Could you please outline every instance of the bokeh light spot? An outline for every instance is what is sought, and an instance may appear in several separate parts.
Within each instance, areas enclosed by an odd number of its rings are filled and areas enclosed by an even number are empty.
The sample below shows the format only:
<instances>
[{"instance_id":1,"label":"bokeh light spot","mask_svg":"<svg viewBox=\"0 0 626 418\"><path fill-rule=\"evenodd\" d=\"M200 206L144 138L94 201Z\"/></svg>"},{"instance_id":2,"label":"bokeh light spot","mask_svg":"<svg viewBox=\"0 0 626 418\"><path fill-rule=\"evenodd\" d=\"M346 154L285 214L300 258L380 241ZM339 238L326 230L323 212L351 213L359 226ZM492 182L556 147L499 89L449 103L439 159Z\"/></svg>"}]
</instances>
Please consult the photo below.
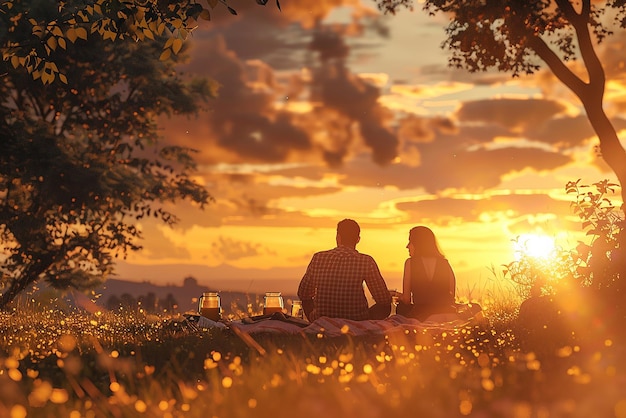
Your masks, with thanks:
<instances>
[{"instance_id":1,"label":"bokeh light spot","mask_svg":"<svg viewBox=\"0 0 626 418\"><path fill-rule=\"evenodd\" d=\"M13 418L24 418L27 416L27 412L26 408L22 405L17 404L13 406L10 411L10 417Z\"/></svg>"},{"instance_id":2,"label":"bokeh light spot","mask_svg":"<svg viewBox=\"0 0 626 418\"><path fill-rule=\"evenodd\" d=\"M615 416L617 418L626 418L626 399L621 399L616 403L614 408Z\"/></svg>"}]
</instances>

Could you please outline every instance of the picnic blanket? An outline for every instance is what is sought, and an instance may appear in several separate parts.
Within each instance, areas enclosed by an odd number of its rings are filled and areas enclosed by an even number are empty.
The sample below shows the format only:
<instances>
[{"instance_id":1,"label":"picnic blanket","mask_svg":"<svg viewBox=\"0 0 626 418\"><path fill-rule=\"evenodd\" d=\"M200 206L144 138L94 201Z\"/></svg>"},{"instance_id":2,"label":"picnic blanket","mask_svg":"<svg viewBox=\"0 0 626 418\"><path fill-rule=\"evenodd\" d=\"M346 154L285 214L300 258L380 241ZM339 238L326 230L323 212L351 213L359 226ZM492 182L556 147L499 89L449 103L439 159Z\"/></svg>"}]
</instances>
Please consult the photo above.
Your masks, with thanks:
<instances>
[{"instance_id":1,"label":"picnic blanket","mask_svg":"<svg viewBox=\"0 0 626 418\"><path fill-rule=\"evenodd\" d=\"M360 321L338 318L322 317L310 323L303 320L282 314L267 315L226 322L216 322L201 316L197 321L197 326L203 328L230 328L234 330L239 330L251 335L263 333L288 334L321 335L329 337L335 337L345 335L355 336L384 335L411 330L436 329L446 330L484 324L486 320L479 305L473 304L460 309L455 313L448 313L434 314L422 321L398 315L392 315L382 320L366 320Z\"/></svg>"}]
</instances>

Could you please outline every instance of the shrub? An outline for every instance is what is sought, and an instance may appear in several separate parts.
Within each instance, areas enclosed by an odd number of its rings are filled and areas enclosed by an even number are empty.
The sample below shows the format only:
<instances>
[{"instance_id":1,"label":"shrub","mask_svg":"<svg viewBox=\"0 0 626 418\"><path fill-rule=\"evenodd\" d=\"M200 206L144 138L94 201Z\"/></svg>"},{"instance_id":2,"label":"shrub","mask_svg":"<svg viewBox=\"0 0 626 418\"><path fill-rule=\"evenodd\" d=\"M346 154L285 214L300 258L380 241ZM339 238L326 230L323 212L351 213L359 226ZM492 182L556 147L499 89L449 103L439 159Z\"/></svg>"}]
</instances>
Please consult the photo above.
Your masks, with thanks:
<instances>
[{"instance_id":1,"label":"shrub","mask_svg":"<svg viewBox=\"0 0 626 418\"><path fill-rule=\"evenodd\" d=\"M557 249L553 257L546 259L540 259L530 256L523 250L525 243L517 241L518 247L522 248L518 259L504 266L504 275L515 283L522 299L527 299L532 293L536 295L556 293L558 288L587 287L599 290L609 290L615 293L620 293L623 287L625 260L622 241L624 240L624 223L623 214L611 201L610 196L615 194L618 185L605 180L588 185L582 184L580 180L567 182L565 187L566 193L575 195L571 205L573 213L578 216L589 239L588 243L580 240L574 249Z\"/></svg>"}]
</instances>

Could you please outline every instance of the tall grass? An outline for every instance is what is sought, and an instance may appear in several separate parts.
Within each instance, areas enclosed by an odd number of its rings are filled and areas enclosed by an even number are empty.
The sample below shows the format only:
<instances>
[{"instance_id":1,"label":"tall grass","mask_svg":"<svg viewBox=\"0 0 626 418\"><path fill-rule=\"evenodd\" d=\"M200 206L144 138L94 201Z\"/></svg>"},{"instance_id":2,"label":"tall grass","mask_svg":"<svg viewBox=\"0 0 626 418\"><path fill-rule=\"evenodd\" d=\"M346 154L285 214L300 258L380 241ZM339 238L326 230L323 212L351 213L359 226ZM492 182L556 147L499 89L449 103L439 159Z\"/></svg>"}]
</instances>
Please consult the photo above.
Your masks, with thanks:
<instances>
[{"instance_id":1,"label":"tall grass","mask_svg":"<svg viewBox=\"0 0 626 418\"><path fill-rule=\"evenodd\" d=\"M0 314L0 416L13 417L37 416L74 417L272 417L290 415L301 417L436 417L474 416L523 417L565 416L578 417L626 417L626 397L622 389L625 379L623 342L612 335L600 335L593 344L557 346L553 352L540 354L522 349L515 327L515 322L496 312L498 304L482 303L490 308L487 312L495 325L487 329L421 330L394 333L379 337L344 337L256 335L256 340L268 353L263 356L229 331L196 329L179 316L148 317L124 312L90 315L85 313L38 309Z\"/></svg>"},{"instance_id":2,"label":"tall grass","mask_svg":"<svg viewBox=\"0 0 626 418\"><path fill-rule=\"evenodd\" d=\"M520 305L523 301L516 284L500 272L492 265L489 270L489 275L486 277L480 277L471 284L461 288L456 288L456 297L458 302L463 303L478 303L481 307L484 313L489 319L492 325L501 328L509 327L516 319Z\"/></svg>"}]
</instances>

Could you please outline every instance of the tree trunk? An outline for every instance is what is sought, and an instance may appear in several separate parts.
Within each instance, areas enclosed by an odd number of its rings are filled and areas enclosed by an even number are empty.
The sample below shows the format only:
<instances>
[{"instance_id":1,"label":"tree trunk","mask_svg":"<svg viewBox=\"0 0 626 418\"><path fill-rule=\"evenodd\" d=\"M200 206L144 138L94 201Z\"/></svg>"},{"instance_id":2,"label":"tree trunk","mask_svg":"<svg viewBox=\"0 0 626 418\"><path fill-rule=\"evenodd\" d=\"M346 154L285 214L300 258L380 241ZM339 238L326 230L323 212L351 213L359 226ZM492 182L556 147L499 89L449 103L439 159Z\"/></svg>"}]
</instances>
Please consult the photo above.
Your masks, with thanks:
<instances>
[{"instance_id":1,"label":"tree trunk","mask_svg":"<svg viewBox=\"0 0 626 418\"><path fill-rule=\"evenodd\" d=\"M599 140L600 150L603 158L615 174L621 187L622 202L626 203L626 165L626 151L621 144L614 127L606 115L602 107L602 104L594 103L590 100L581 98L589 120ZM626 209L622 204L622 212Z\"/></svg>"},{"instance_id":2,"label":"tree trunk","mask_svg":"<svg viewBox=\"0 0 626 418\"><path fill-rule=\"evenodd\" d=\"M8 289L0 295L0 310L5 310L8 306L27 286L36 280L26 280L14 279Z\"/></svg>"},{"instance_id":3,"label":"tree trunk","mask_svg":"<svg viewBox=\"0 0 626 418\"><path fill-rule=\"evenodd\" d=\"M22 292L30 285L36 282L39 278L52 264L52 257L48 255L43 259L39 259L38 262L28 265L20 276L12 280L10 285L7 290L0 295L0 310L6 310L9 304Z\"/></svg>"}]
</instances>

